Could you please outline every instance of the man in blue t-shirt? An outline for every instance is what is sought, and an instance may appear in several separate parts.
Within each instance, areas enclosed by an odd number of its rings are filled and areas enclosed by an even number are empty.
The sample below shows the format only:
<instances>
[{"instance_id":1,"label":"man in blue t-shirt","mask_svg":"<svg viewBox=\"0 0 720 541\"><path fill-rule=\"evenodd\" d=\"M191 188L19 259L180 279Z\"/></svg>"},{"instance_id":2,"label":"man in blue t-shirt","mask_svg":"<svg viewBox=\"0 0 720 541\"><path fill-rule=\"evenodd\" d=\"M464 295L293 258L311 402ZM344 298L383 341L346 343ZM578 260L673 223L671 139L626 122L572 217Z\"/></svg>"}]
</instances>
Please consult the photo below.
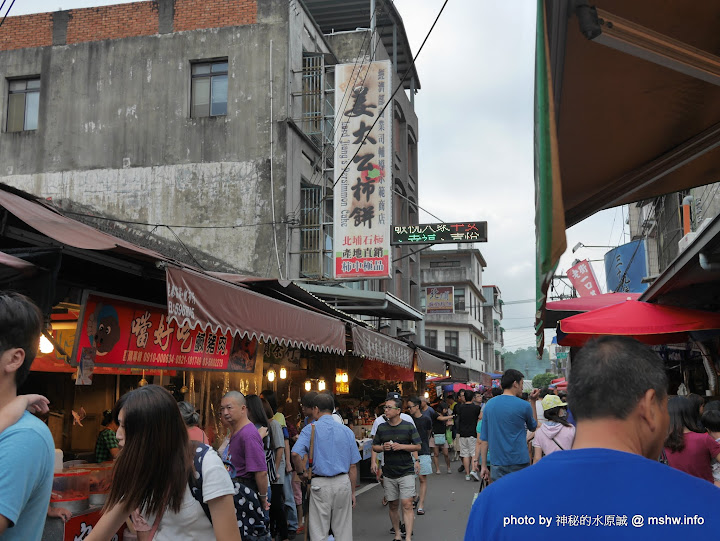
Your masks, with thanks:
<instances>
[{"instance_id":1,"label":"man in blue t-shirt","mask_svg":"<svg viewBox=\"0 0 720 541\"><path fill-rule=\"evenodd\" d=\"M41 539L52 486L54 458L54 444L49 430L46 425L26 411L20 420L0 434L0 463L2 467L0 478L0 537L4 540L37 541ZM14 293L0 292L0 409L8 405L17 395L17 390L26 378L37 351L43 322L41 311L27 297Z\"/></svg>"},{"instance_id":2,"label":"man in blue t-shirt","mask_svg":"<svg viewBox=\"0 0 720 541\"><path fill-rule=\"evenodd\" d=\"M502 394L491 399L484 408L480 439L481 476L487 480L496 481L505 475L527 467L530 461L527 440L527 431L533 431L537 428L536 403L539 396L539 390L535 389L530 396L530 404L518 397L522 396L524 375L516 369L507 369L501 379ZM488 448L493 458L492 471L488 469L487 458ZM477 456L473 462L477 462Z\"/></svg>"},{"instance_id":3,"label":"man in blue t-shirt","mask_svg":"<svg viewBox=\"0 0 720 541\"><path fill-rule=\"evenodd\" d=\"M493 483L481 493L471 511L464 541L532 539L538 541L564 539L602 540L649 539L708 539L716 537L720 527L720 490L711 483L667 466L658 461L668 431L667 380L662 360L649 348L627 337L604 337L587 344L573 360L567 399L577 419L577 431L572 450L554 452L535 465ZM546 497L542 490L549 480L561 482L563 498Z\"/></svg>"}]
</instances>

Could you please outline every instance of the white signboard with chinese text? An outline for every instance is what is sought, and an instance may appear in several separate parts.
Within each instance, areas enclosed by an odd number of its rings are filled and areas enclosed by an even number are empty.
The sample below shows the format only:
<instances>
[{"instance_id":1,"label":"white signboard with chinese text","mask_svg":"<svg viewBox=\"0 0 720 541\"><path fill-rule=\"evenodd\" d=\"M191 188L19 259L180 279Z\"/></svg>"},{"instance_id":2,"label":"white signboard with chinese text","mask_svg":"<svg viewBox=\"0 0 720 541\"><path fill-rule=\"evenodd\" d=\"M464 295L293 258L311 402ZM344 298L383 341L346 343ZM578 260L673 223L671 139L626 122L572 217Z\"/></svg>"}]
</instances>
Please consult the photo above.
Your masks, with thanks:
<instances>
[{"instance_id":1,"label":"white signboard with chinese text","mask_svg":"<svg viewBox=\"0 0 720 541\"><path fill-rule=\"evenodd\" d=\"M335 278L386 278L391 276L390 261L390 250L392 186L392 105L381 112L392 94L392 68L390 60L361 64L344 64L335 66L335 108L338 125L335 135L335 148L334 237L333 253Z\"/></svg>"}]
</instances>

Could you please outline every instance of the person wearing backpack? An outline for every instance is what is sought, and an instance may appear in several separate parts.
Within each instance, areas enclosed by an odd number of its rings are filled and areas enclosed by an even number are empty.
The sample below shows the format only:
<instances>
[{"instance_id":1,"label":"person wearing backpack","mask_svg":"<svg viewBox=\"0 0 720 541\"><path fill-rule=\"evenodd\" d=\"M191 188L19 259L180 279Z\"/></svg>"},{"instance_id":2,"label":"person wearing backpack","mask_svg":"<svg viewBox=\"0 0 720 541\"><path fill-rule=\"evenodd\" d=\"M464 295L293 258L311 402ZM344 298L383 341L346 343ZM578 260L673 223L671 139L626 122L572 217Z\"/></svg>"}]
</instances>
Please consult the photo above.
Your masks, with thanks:
<instances>
[{"instance_id":1,"label":"person wearing backpack","mask_svg":"<svg viewBox=\"0 0 720 541\"><path fill-rule=\"evenodd\" d=\"M150 531L141 533L140 539L150 539L154 541L192 541L197 539L223 541L241 541L233 498L235 488L219 456L207 446L199 471L194 466L194 457L199 443L190 441L176 401L166 389L155 385L148 385L125 394L117 403L115 409L118 425L117 437L122 450L116 461L113 474L113 483L100 519L87 537L86 541L109 541L130 515L137 510ZM202 500L209 510L209 520L200 502L195 499L191 490L198 475L202 478Z\"/></svg>"},{"instance_id":2,"label":"person wearing backpack","mask_svg":"<svg viewBox=\"0 0 720 541\"><path fill-rule=\"evenodd\" d=\"M546 456L556 451L571 449L575 436L576 428L567 421L567 405L558 395L548 394L542 399L542 405L545 421L538 429L535 434L532 444L534 451L534 458L533 463L537 463L543 456Z\"/></svg>"}]
</instances>

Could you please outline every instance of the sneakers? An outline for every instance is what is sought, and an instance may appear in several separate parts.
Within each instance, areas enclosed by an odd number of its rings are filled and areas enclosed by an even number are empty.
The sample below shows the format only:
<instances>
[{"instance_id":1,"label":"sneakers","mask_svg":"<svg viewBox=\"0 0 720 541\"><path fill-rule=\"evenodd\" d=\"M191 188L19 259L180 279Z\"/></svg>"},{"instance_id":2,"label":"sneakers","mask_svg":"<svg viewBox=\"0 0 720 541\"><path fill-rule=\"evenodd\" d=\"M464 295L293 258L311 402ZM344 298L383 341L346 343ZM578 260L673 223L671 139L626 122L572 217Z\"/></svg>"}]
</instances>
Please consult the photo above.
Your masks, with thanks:
<instances>
[{"instance_id":1,"label":"sneakers","mask_svg":"<svg viewBox=\"0 0 720 541\"><path fill-rule=\"evenodd\" d=\"M464 469L464 465L461 464L457 471L459 472L457 473L461 473L464 472L465 468Z\"/></svg>"},{"instance_id":2,"label":"sneakers","mask_svg":"<svg viewBox=\"0 0 720 541\"><path fill-rule=\"evenodd\" d=\"M451 475L452 473L450 466L449 468L448 466L447 473Z\"/></svg>"},{"instance_id":3,"label":"sneakers","mask_svg":"<svg viewBox=\"0 0 720 541\"><path fill-rule=\"evenodd\" d=\"M470 476L476 481L479 482L480 480L477 472L473 470L473 471L470 472Z\"/></svg>"},{"instance_id":4,"label":"sneakers","mask_svg":"<svg viewBox=\"0 0 720 541\"><path fill-rule=\"evenodd\" d=\"M466 481L470 481L471 479L470 475L466 475L465 478Z\"/></svg>"}]
</instances>

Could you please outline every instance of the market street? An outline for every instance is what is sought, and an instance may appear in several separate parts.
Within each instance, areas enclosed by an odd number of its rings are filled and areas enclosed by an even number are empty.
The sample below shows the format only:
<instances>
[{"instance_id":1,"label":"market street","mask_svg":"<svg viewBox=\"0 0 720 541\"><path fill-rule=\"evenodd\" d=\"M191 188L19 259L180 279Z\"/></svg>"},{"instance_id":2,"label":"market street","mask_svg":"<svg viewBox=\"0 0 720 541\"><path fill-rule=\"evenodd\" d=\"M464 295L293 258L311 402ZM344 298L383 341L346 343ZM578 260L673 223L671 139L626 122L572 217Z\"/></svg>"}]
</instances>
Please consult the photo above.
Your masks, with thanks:
<instances>
[{"instance_id":1,"label":"market street","mask_svg":"<svg viewBox=\"0 0 720 541\"><path fill-rule=\"evenodd\" d=\"M451 463L453 473L428 476L428 491L425 504L426 515L421 516L415 515L413 539L424 540L438 539L457 540L463 539L471 505L473 492L478 490L479 483L465 480L464 474L456 472L460 462L456 461ZM360 541L373 541L379 539L391 539L390 529L391 525L387 507L383 507L381 503L383 492L382 487L375 483L362 482L357 491L356 506L353 512L353 539Z\"/></svg>"}]
</instances>

